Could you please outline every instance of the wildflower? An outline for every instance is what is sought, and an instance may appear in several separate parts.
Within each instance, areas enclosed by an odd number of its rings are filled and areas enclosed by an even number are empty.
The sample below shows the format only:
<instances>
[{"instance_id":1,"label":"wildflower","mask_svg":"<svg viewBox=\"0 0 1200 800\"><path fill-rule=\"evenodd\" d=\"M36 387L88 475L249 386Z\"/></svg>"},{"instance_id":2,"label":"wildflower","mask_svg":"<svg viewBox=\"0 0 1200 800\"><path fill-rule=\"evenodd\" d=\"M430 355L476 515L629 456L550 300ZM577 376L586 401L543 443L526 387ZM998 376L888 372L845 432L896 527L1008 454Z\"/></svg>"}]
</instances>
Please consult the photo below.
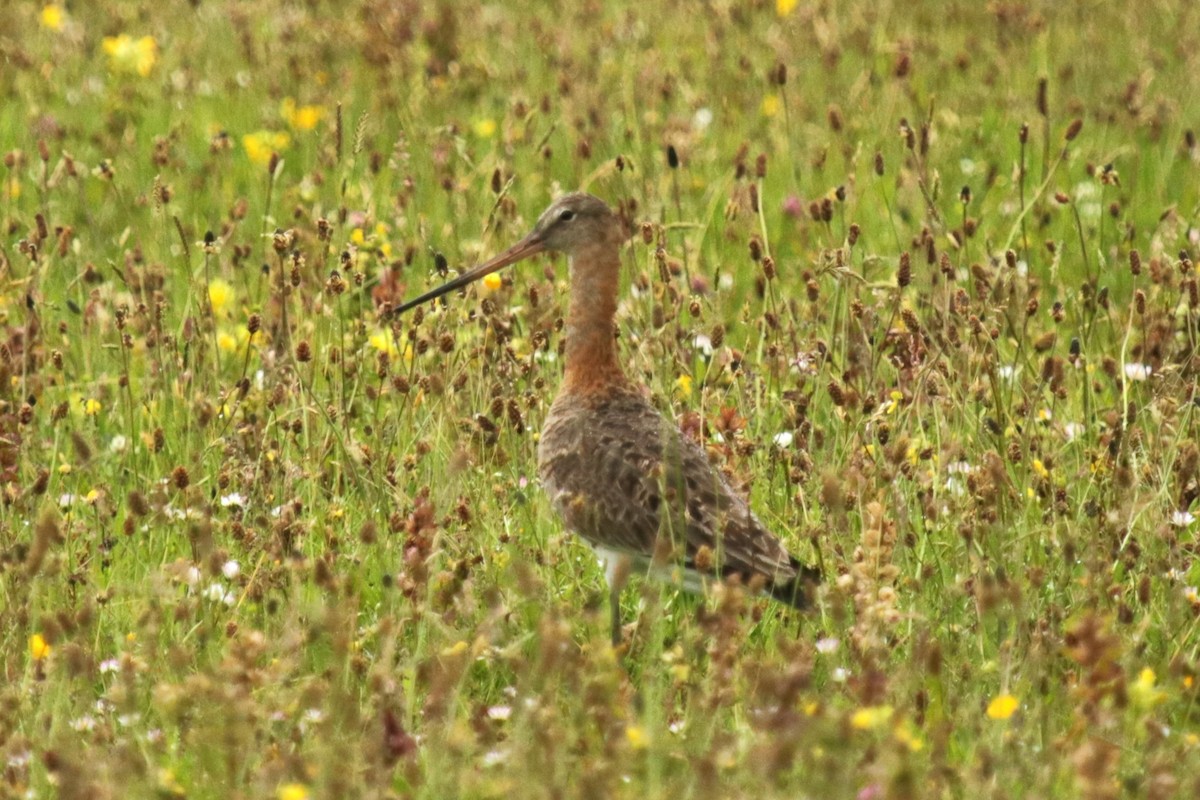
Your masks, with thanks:
<instances>
[{"instance_id":1,"label":"wildflower","mask_svg":"<svg viewBox=\"0 0 1200 800\"><path fill-rule=\"evenodd\" d=\"M276 795L278 800L308 800L310 793L306 785L298 783L289 783L279 787Z\"/></svg>"},{"instance_id":2,"label":"wildflower","mask_svg":"<svg viewBox=\"0 0 1200 800\"><path fill-rule=\"evenodd\" d=\"M694 337L693 343L693 347L706 358L711 356L713 352L713 346L711 338L704 334L699 334Z\"/></svg>"},{"instance_id":3,"label":"wildflower","mask_svg":"<svg viewBox=\"0 0 1200 800\"><path fill-rule=\"evenodd\" d=\"M381 332L373 333L369 338L369 344L378 351L394 357L399 352L393 336L388 332Z\"/></svg>"},{"instance_id":4,"label":"wildflower","mask_svg":"<svg viewBox=\"0 0 1200 800\"><path fill-rule=\"evenodd\" d=\"M649 744L649 739L644 729L638 726L628 726L625 731L627 740L632 748L636 750L645 749Z\"/></svg>"},{"instance_id":5,"label":"wildflower","mask_svg":"<svg viewBox=\"0 0 1200 800\"><path fill-rule=\"evenodd\" d=\"M496 705L488 708L487 713L489 719L500 721L507 721L511 716L512 710L511 706L505 705Z\"/></svg>"},{"instance_id":6,"label":"wildflower","mask_svg":"<svg viewBox=\"0 0 1200 800\"><path fill-rule=\"evenodd\" d=\"M5 187L5 192L8 198L9 199L14 200L19 199L21 192L21 185L20 180L12 176Z\"/></svg>"},{"instance_id":7,"label":"wildflower","mask_svg":"<svg viewBox=\"0 0 1200 800\"><path fill-rule=\"evenodd\" d=\"M794 434L789 431L784 431L777 434L773 437L773 442L775 446L781 449L786 449L792 445L794 438Z\"/></svg>"},{"instance_id":8,"label":"wildflower","mask_svg":"<svg viewBox=\"0 0 1200 800\"><path fill-rule=\"evenodd\" d=\"M784 17L792 13L798 4L798 0L776 0L776 12L779 17Z\"/></svg>"},{"instance_id":9,"label":"wildflower","mask_svg":"<svg viewBox=\"0 0 1200 800\"><path fill-rule=\"evenodd\" d=\"M232 287L226 282L220 279L215 279L209 283L208 290L208 295L211 306L214 313L219 313L225 309L233 295Z\"/></svg>"},{"instance_id":10,"label":"wildflower","mask_svg":"<svg viewBox=\"0 0 1200 800\"><path fill-rule=\"evenodd\" d=\"M694 128L698 131L702 131L708 128L711 124L713 120L713 112L707 107L702 107L695 112L692 122Z\"/></svg>"},{"instance_id":11,"label":"wildflower","mask_svg":"<svg viewBox=\"0 0 1200 800\"><path fill-rule=\"evenodd\" d=\"M850 721L853 728L861 730L869 730L877 728L886 723L892 716L894 710L890 705L865 707L860 709L853 714Z\"/></svg>"},{"instance_id":12,"label":"wildflower","mask_svg":"<svg viewBox=\"0 0 1200 800\"><path fill-rule=\"evenodd\" d=\"M469 646L465 640L461 640L442 650L440 654L443 658L450 658L459 656L467 652Z\"/></svg>"},{"instance_id":13,"label":"wildflower","mask_svg":"<svg viewBox=\"0 0 1200 800\"><path fill-rule=\"evenodd\" d=\"M221 572L227 579L232 580L238 576L240 572L240 564L235 560L228 560L222 566Z\"/></svg>"},{"instance_id":14,"label":"wildflower","mask_svg":"<svg viewBox=\"0 0 1200 800\"><path fill-rule=\"evenodd\" d=\"M1070 442L1081 436L1086 430L1082 424L1074 422L1065 424L1064 429L1064 433L1067 441Z\"/></svg>"},{"instance_id":15,"label":"wildflower","mask_svg":"<svg viewBox=\"0 0 1200 800\"><path fill-rule=\"evenodd\" d=\"M1153 371L1150 365L1134 362L1124 364L1124 373L1127 378L1134 381L1144 381L1148 379Z\"/></svg>"},{"instance_id":16,"label":"wildflower","mask_svg":"<svg viewBox=\"0 0 1200 800\"><path fill-rule=\"evenodd\" d=\"M1195 517L1189 510L1177 510L1172 513L1170 520L1170 525L1177 527L1186 527L1195 522Z\"/></svg>"},{"instance_id":17,"label":"wildflower","mask_svg":"<svg viewBox=\"0 0 1200 800\"><path fill-rule=\"evenodd\" d=\"M761 106L761 111L762 115L769 118L777 115L781 106L781 101L778 95L771 94L764 97Z\"/></svg>"},{"instance_id":18,"label":"wildflower","mask_svg":"<svg viewBox=\"0 0 1200 800\"><path fill-rule=\"evenodd\" d=\"M42 8L40 15L40 23L44 28L55 31L61 30L65 21L65 13L63 7L58 4L48 4Z\"/></svg>"},{"instance_id":19,"label":"wildflower","mask_svg":"<svg viewBox=\"0 0 1200 800\"><path fill-rule=\"evenodd\" d=\"M481 138L490 138L495 135L497 128L497 124L492 118L484 118L474 122L472 128L475 135Z\"/></svg>"},{"instance_id":20,"label":"wildflower","mask_svg":"<svg viewBox=\"0 0 1200 800\"><path fill-rule=\"evenodd\" d=\"M117 453L125 452L128 447L128 440L126 436L117 433L110 442L109 447L110 452Z\"/></svg>"},{"instance_id":21,"label":"wildflower","mask_svg":"<svg viewBox=\"0 0 1200 800\"><path fill-rule=\"evenodd\" d=\"M893 729L893 735L896 741L905 746L912 752L917 752L923 749L924 743L907 722L902 722Z\"/></svg>"},{"instance_id":22,"label":"wildflower","mask_svg":"<svg viewBox=\"0 0 1200 800\"><path fill-rule=\"evenodd\" d=\"M109 67L115 73L136 73L142 77L148 77L157 62L158 52L156 40L151 36L145 36L135 39L127 34L121 34L114 37L104 37L102 44L103 50L109 57Z\"/></svg>"},{"instance_id":23,"label":"wildflower","mask_svg":"<svg viewBox=\"0 0 1200 800\"><path fill-rule=\"evenodd\" d=\"M1147 710L1165 701L1167 697L1165 692L1156 688L1156 674L1151 668L1143 668L1139 674L1138 678L1129 688L1129 694L1134 706L1143 710Z\"/></svg>"},{"instance_id":24,"label":"wildflower","mask_svg":"<svg viewBox=\"0 0 1200 800\"><path fill-rule=\"evenodd\" d=\"M222 507L227 508L236 506L239 507L246 507L246 500L239 492L233 492L228 494L224 495L219 498L219 502Z\"/></svg>"},{"instance_id":25,"label":"wildflower","mask_svg":"<svg viewBox=\"0 0 1200 800\"><path fill-rule=\"evenodd\" d=\"M238 343L236 337L225 331L221 331L217 337L217 345L219 349L225 352L232 352L236 351Z\"/></svg>"},{"instance_id":26,"label":"wildflower","mask_svg":"<svg viewBox=\"0 0 1200 800\"><path fill-rule=\"evenodd\" d=\"M1031 465L1036 475L1042 479L1048 479L1050 475L1049 471L1040 459L1033 459Z\"/></svg>"},{"instance_id":27,"label":"wildflower","mask_svg":"<svg viewBox=\"0 0 1200 800\"><path fill-rule=\"evenodd\" d=\"M990 701L985 712L989 718L996 720L1008 720L1016 711L1020 705L1019 699L1012 695L1006 693L997 696Z\"/></svg>"},{"instance_id":28,"label":"wildflower","mask_svg":"<svg viewBox=\"0 0 1200 800\"><path fill-rule=\"evenodd\" d=\"M883 409L885 414L894 414L899 407L899 403L903 398L903 394L896 390L892 390L889 394L889 401L885 404Z\"/></svg>"},{"instance_id":29,"label":"wildflower","mask_svg":"<svg viewBox=\"0 0 1200 800\"><path fill-rule=\"evenodd\" d=\"M94 416L98 415L102 408L102 405L98 399L90 398L84 401L84 412L86 416Z\"/></svg>"},{"instance_id":30,"label":"wildflower","mask_svg":"<svg viewBox=\"0 0 1200 800\"><path fill-rule=\"evenodd\" d=\"M242 143L251 162L261 165L266 165L271 162L272 155L289 147L291 142L291 137L285 132L275 132L260 130L243 136Z\"/></svg>"},{"instance_id":31,"label":"wildflower","mask_svg":"<svg viewBox=\"0 0 1200 800\"><path fill-rule=\"evenodd\" d=\"M100 674L107 674L119 671L120 667L120 661L115 658L102 660L98 666Z\"/></svg>"},{"instance_id":32,"label":"wildflower","mask_svg":"<svg viewBox=\"0 0 1200 800\"><path fill-rule=\"evenodd\" d=\"M502 279L497 273L492 273L485 276L482 281L484 287L491 291L494 291L500 288L502 284Z\"/></svg>"},{"instance_id":33,"label":"wildflower","mask_svg":"<svg viewBox=\"0 0 1200 800\"><path fill-rule=\"evenodd\" d=\"M31 658L35 661L41 661L47 658L50 654L52 649L51 646L40 633L34 633L29 638L29 649Z\"/></svg>"},{"instance_id":34,"label":"wildflower","mask_svg":"<svg viewBox=\"0 0 1200 800\"><path fill-rule=\"evenodd\" d=\"M680 396L685 397L690 395L692 391L693 381L691 377L685 374L678 376L676 383L676 391Z\"/></svg>"},{"instance_id":35,"label":"wildflower","mask_svg":"<svg viewBox=\"0 0 1200 800\"><path fill-rule=\"evenodd\" d=\"M326 115L327 111L324 107L317 105L308 105L298 106L292 98L288 97L281 102L280 114L290 127L298 131L308 131L314 129Z\"/></svg>"}]
</instances>

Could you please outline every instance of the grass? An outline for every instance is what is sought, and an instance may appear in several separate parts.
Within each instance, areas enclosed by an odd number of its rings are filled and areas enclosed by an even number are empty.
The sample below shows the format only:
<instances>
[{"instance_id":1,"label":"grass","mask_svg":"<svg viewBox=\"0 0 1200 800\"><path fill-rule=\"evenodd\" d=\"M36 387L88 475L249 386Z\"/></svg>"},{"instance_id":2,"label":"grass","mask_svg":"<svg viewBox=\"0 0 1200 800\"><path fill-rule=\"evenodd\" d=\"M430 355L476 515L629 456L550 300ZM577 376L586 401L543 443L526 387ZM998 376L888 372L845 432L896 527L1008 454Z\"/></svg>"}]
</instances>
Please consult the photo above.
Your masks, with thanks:
<instances>
[{"instance_id":1,"label":"grass","mask_svg":"<svg viewBox=\"0 0 1200 800\"><path fill-rule=\"evenodd\" d=\"M1200 767L1200 575L1192 510L1200 491L1195 392L1200 212L1197 14L1188 4L858 3L489 4L253 2L16 4L0 34L0 388L0 765L0 797L380 797L1181 797L1195 795ZM516 241L556 191L584 186L620 208L632 226L619 324L624 361L662 409L693 430L789 547L828 576L813 614L800 616L726 586L701 599L637 580L624 596L630 648L622 664L609 647L603 578L588 549L563 530L535 484L536 433L559 381L565 265L547 259L386 326L377 311Z\"/></svg>"}]
</instances>

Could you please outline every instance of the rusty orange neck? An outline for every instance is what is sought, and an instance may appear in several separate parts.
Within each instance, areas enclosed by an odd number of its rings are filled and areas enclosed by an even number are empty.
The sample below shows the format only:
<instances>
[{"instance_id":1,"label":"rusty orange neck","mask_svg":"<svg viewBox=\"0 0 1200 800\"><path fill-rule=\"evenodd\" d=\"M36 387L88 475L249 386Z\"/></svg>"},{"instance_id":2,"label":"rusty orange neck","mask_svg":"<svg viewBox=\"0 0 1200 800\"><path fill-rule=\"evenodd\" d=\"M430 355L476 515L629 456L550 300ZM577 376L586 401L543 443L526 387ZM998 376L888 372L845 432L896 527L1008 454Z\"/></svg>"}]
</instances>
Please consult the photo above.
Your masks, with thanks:
<instances>
[{"instance_id":1,"label":"rusty orange neck","mask_svg":"<svg viewBox=\"0 0 1200 800\"><path fill-rule=\"evenodd\" d=\"M610 243L599 242L592 246L578 249L570 260L570 297L566 328L566 359L563 391L567 393L592 394L626 386L627 381L617 359L614 316L616 312L620 264L619 249Z\"/></svg>"}]
</instances>

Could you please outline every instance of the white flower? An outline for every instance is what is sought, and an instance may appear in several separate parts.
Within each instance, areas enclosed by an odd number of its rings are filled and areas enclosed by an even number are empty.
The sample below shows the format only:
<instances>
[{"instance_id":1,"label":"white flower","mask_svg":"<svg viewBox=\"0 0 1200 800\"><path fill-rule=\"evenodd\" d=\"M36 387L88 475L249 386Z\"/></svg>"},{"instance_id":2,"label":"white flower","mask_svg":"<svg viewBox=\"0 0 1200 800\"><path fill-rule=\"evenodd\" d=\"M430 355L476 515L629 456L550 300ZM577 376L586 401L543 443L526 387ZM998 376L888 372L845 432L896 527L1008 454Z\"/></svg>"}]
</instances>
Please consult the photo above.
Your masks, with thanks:
<instances>
[{"instance_id":1,"label":"white flower","mask_svg":"<svg viewBox=\"0 0 1200 800\"><path fill-rule=\"evenodd\" d=\"M774 444L781 449L786 449L792 445L794 438L793 432L788 431L784 431L777 434L773 437Z\"/></svg>"},{"instance_id":2,"label":"white flower","mask_svg":"<svg viewBox=\"0 0 1200 800\"><path fill-rule=\"evenodd\" d=\"M693 344L694 348L702 353L703 356L707 357L712 355L713 349L712 342L709 336L703 334L699 334L694 337Z\"/></svg>"},{"instance_id":3,"label":"white flower","mask_svg":"<svg viewBox=\"0 0 1200 800\"><path fill-rule=\"evenodd\" d=\"M713 120L713 113L707 106L697 109L693 117L693 127L698 131L703 131L709 127Z\"/></svg>"},{"instance_id":4,"label":"white flower","mask_svg":"<svg viewBox=\"0 0 1200 800\"><path fill-rule=\"evenodd\" d=\"M1148 379L1153 371L1150 365L1134 362L1124 364L1124 373L1127 378L1134 381L1144 381Z\"/></svg>"},{"instance_id":5,"label":"white flower","mask_svg":"<svg viewBox=\"0 0 1200 800\"><path fill-rule=\"evenodd\" d=\"M819 653L826 654L830 654L836 651L840 644L840 640L835 637L824 637L816 641L816 648Z\"/></svg>"},{"instance_id":6,"label":"white flower","mask_svg":"<svg viewBox=\"0 0 1200 800\"><path fill-rule=\"evenodd\" d=\"M849 675L848 671L845 668L839 667L834 669L831 675L831 679L835 682L839 683L843 683L848 679Z\"/></svg>"},{"instance_id":7,"label":"white flower","mask_svg":"<svg viewBox=\"0 0 1200 800\"><path fill-rule=\"evenodd\" d=\"M184 575L184 580L189 586L193 586L197 585L201 577L201 573L198 567L194 566L189 566Z\"/></svg>"},{"instance_id":8,"label":"white flower","mask_svg":"<svg viewBox=\"0 0 1200 800\"><path fill-rule=\"evenodd\" d=\"M120 671L120 660L115 658L111 658L103 661L98 665L99 671L104 674Z\"/></svg>"},{"instance_id":9,"label":"white flower","mask_svg":"<svg viewBox=\"0 0 1200 800\"><path fill-rule=\"evenodd\" d=\"M218 582L214 582L207 587L202 594L204 598L213 602L217 602L222 603L227 606L232 606L236 601L236 596L231 592L227 591L223 584Z\"/></svg>"},{"instance_id":10,"label":"white flower","mask_svg":"<svg viewBox=\"0 0 1200 800\"><path fill-rule=\"evenodd\" d=\"M244 496L237 492L233 492L220 497L219 502L221 506L226 508L234 506L245 507L246 503Z\"/></svg>"},{"instance_id":11,"label":"white flower","mask_svg":"<svg viewBox=\"0 0 1200 800\"><path fill-rule=\"evenodd\" d=\"M1177 510L1172 513L1170 520L1171 525L1178 527L1186 527L1195 522L1195 516L1190 512L1186 510Z\"/></svg>"},{"instance_id":12,"label":"white flower","mask_svg":"<svg viewBox=\"0 0 1200 800\"><path fill-rule=\"evenodd\" d=\"M222 572L227 579L231 580L237 577L240 572L240 564L235 560L228 560L222 566Z\"/></svg>"},{"instance_id":13,"label":"white flower","mask_svg":"<svg viewBox=\"0 0 1200 800\"><path fill-rule=\"evenodd\" d=\"M127 437L123 435L118 434L110 440L109 450L114 453L122 453L127 449L128 443Z\"/></svg>"},{"instance_id":14,"label":"white flower","mask_svg":"<svg viewBox=\"0 0 1200 800\"><path fill-rule=\"evenodd\" d=\"M947 472L952 475L961 474L969 474L974 470L970 463L964 460L957 460L959 461L950 462L946 467Z\"/></svg>"},{"instance_id":15,"label":"white flower","mask_svg":"<svg viewBox=\"0 0 1200 800\"><path fill-rule=\"evenodd\" d=\"M489 719L501 721L507 720L511 717L512 710L511 706L505 705L496 705L488 708L487 713Z\"/></svg>"},{"instance_id":16,"label":"white flower","mask_svg":"<svg viewBox=\"0 0 1200 800\"><path fill-rule=\"evenodd\" d=\"M93 716L87 714L74 719L69 722L70 727L77 732L87 732L92 731L96 727L97 721Z\"/></svg>"},{"instance_id":17,"label":"white flower","mask_svg":"<svg viewBox=\"0 0 1200 800\"><path fill-rule=\"evenodd\" d=\"M69 493L65 493L59 496L59 506L65 509L70 507L78 497L76 495Z\"/></svg>"},{"instance_id":18,"label":"white flower","mask_svg":"<svg viewBox=\"0 0 1200 800\"><path fill-rule=\"evenodd\" d=\"M499 749L493 749L485 753L482 758L483 767L492 767L500 765L508 760L509 754L507 750Z\"/></svg>"},{"instance_id":19,"label":"white flower","mask_svg":"<svg viewBox=\"0 0 1200 800\"><path fill-rule=\"evenodd\" d=\"M1086 429L1082 424L1075 422L1069 422L1064 427L1064 433L1068 442L1073 441L1084 433Z\"/></svg>"},{"instance_id":20,"label":"white flower","mask_svg":"<svg viewBox=\"0 0 1200 800\"><path fill-rule=\"evenodd\" d=\"M1020 371L1020 368L1013 365L1001 365L998 370L999 377L1007 381L1012 381Z\"/></svg>"}]
</instances>

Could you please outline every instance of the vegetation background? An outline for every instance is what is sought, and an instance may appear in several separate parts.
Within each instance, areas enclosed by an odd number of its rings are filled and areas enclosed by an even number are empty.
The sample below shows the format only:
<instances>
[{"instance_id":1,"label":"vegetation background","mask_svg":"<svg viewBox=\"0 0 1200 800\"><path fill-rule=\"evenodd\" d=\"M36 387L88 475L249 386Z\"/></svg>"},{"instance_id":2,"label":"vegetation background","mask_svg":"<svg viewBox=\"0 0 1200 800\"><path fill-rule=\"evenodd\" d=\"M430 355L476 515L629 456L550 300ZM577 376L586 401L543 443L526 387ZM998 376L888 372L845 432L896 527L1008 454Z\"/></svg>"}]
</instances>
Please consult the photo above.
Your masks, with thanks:
<instances>
[{"instance_id":1,"label":"vegetation background","mask_svg":"<svg viewBox=\"0 0 1200 800\"><path fill-rule=\"evenodd\" d=\"M1186 797L1200 793L1198 643L1196 353L1200 235L1200 13L1192 3L1022 2L419 2L415 0L36 3L8 3L0 36L0 289L0 797L396 797ZM583 186L618 207L632 226L619 328L627 368L711 453L793 551L826 572L815 612L802 616L727 586L699 599L639 581L627 592L624 660L609 647L603 578L588 548L564 532L535 485L536 432L559 380L564 263L546 258L387 325L378 310L515 241L556 192Z\"/></svg>"}]
</instances>

